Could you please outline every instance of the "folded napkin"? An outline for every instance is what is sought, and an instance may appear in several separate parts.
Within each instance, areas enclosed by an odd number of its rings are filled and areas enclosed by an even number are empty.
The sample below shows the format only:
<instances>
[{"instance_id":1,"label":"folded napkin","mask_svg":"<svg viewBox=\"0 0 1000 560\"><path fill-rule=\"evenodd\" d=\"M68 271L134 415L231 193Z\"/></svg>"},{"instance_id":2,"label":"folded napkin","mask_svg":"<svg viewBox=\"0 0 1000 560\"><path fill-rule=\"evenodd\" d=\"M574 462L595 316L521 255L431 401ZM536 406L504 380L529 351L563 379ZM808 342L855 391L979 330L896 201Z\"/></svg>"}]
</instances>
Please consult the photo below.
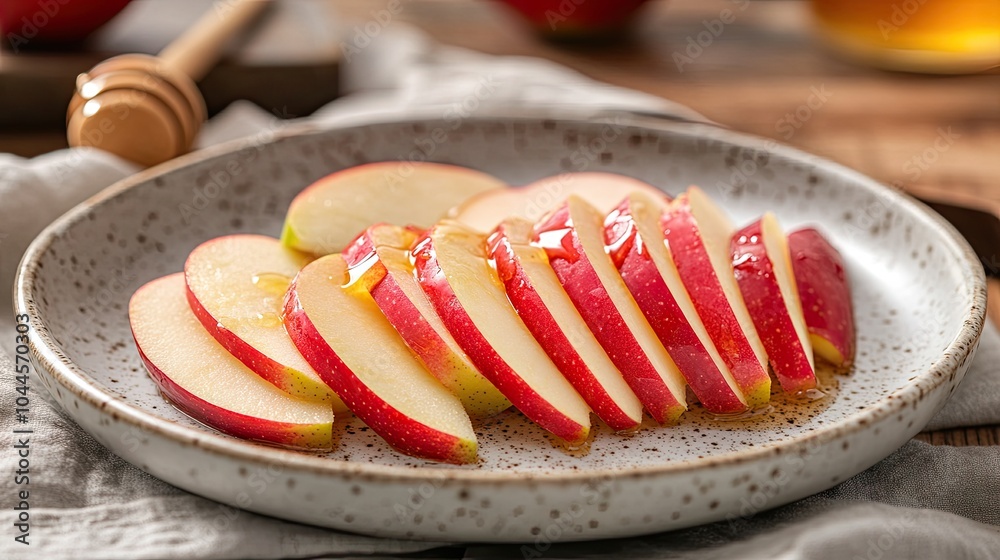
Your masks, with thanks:
<instances>
[{"instance_id":1,"label":"folded napkin","mask_svg":"<svg viewBox=\"0 0 1000 560\"><path fill-rule=\"evenodd\" d=\"M420 557L504 558L508 557L599 558L866 558L877 560L904 558L1000 558L1000 517L995 501L1000 492L1000 447L950 448L911 442L873 468L820 495L749 518L652 536L582 544L557 544L544 550L511 546L465 546L371 538L286 522L230 508L179 490L148 475L109 452L45 399L36 383L32 411L32 457L30 546L14 542L11 524L0 542L0 558L48 559L245 558L382 557L426 551ZM335 102L311 118L316 122L332 125L356 122L391 111L447 105L491 79L492 92L482 105L565 105L567 99L598 114L609 109L662 113L690 120L702 120L699 114L659 98L598 83L551 62L525 58L499 58L436 45L418 32L396 23L347 65L347 87L360 93ZM59 214L116 180L136 171L133 165L98 151L74 148L30 160L0 155L0 285L11 286L16 264L31 238ZM1000 423L1000 334L988 324L976 359L965 381L931 425L936 428ZM235 105L211 121L199 139L199 146L279 129L285 123L248 104ZM14 372L9 358L0 350L0 435L5 451L14 446ZM9 350L14 338L8 301L0 301L0 346ZM3 508L9 508L18 488L7 474L0 481ZM229 520L225 531L192 534L192 529L215 521L222 514ZM16 471L15 453L0 453L0 471Z\"/></svg>"}]
</instances>

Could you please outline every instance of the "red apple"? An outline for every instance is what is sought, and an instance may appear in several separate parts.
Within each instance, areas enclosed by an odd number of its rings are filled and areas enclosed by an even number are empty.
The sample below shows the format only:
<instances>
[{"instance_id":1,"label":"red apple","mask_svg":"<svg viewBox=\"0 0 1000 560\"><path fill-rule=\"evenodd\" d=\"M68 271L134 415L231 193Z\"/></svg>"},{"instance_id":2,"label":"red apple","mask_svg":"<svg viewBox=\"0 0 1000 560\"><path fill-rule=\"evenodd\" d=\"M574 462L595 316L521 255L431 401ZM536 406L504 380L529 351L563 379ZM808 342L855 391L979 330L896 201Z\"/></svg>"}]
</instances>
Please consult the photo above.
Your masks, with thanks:
<instances>
[{"instance_id":1,"label":"red apple","mask_svg":"<svg viewBox=\"0 0 1000 560\"><path fill-rule=\"evenodd\" d=\"M840 254L817 230L809 228L796 231L787 236L792 266L813 351L822 358L836 366L847 367L853 362L855 351L855 329L850 291L843 259Z\"/></svg>"},{"instance_id":2,"label":"red apple","mask_svg":"<svg viewBox=\"0 0 1000 560\"><path fill-rule=\"evenodd\" d=\"M507 187L499 179L475 170L447 164L391 161L357 166L334 173L318 180L296 196L288 210L281 237L282 242L290 248L318 255L340 252L364 229L376 223L414 224L423 228L429 227L453 208L472 196L486 191Z\"/></svg>"},{"instance_id":3,"label":"red apple","mask_svg":"<svg viewBox=\"0 0 1000 560\"><path fill-rule=\"evenodd\" d=\"M129 0L3 0L0 4L0 33L13 51L17 52L34 44L68 43L80 41L118 14L129 2Z\"/></svg>"},{"instance_id":4,"label":"red apple","mask_svg":"<svg viewBox=\"0 0 1000 560\"><path fill-rule=\"evenodd\" d=\"M519 218L510 218L501 223L489 239L488 255L495 263L497 273L503 282L509 299L532 334L552 360L598 416L614 430L621 431L635 429L642 422L642 405L625 381L622 375L591 332L554 274L544 250L531 244L533 233L533 222Z\"/></svg>"},{"instance_id":5,"label":"red apple","mask_svg":"<svg viewBox=\"0 0 1000 560\"><path fill-rule=\"evenodd\" d=\"M630 20L637 8L644 4L644 0L503 0L516 10L543 35L558 38L576 38L599 37L620 32Z\"/></svg>"},{"instance_id":6,"label":"red apple","mask_svg":"<svg viewBox=\"0 0 1000 560\"><path fill-rule=\"evenodd\" d=\"M682 375L640 310L605 249L603 214L581 198L571 195L568 200L535 226L536 243L546 251L552 268L569 297L592 332L623 375L635 394L658 423L675 422L686 409L685 382Z\"/></svg>"},{"instance_id":7,"label":"red apple","mask_svg":"<svg viewBox=\"0 0 1000 560\"><path fill-rule=\"evenodd\" d=\"M304 359L286 333L281 318L285 293L293 277L310 260L306 255L284 248L277 239L258 235L240 234L216 238L203 243L191 252L185 263L185 275L188 301L195 315L206 329L231 353L253 371L287 393L302 398L333 403L334 412L346 412L347 408Z\"/></svg>"},{"instance_id":8,"label":"red apple","mask_svg":"<svg viewBox=\"0 0 1000 560\"><path fill-rule=\"evenodd\" d=\"M783 389L793 393L815 388L816 378L811 345L792 269L787 240L774 215L767 212L762 218L736 233L731 240L732 259L735 276L752 320L760 336L772 367Z\"/></svg>"},{"instance_id":9,"label":"red apple","mask_svg":"<svg viewBox=\"0 0 1000 560\"><path fill-rule=\"evenodd\" d=\"M651 197L637 191L628 196L606 219L606 239L611 257L639 307L698 399L706 409L714 413L727 414L745 411L748 406L728 367L715 347L681 279L660 226L662 215L667 209L667 202L661 196Z\"/></svg>"},{"instance_id":10,"label":"red apple","mask_svg":"<svg viewBox=\"0 0 1000 560\"><path fill-rule=\"evenodd\" d=\"M488 260L486 252L486 236L455 222L443 221L431 228L414 246L412 251L418 279L454 338L479 369L523 414L543 428L572 444L582 443L588 438L590 427L590 409L574 388L562 375L522 321L508 299L501 282Z\"/></svg>"},{"instance_id":11,"label":"red apple","mask_svg":"<svg viewBox=\"0 0 1000 560\"><path fill-rule=\"evenodd\" d=\"M333 413L329 404L294 398L261 378L234 357L205 330L187 304L184 274L177 273L149 282L134 293L129 304L129 319L139 354L151 376L162 392L180 410L196 420L233 436L298 448L327 449L331 448Z\"/></svg>"},{"instance_id":12,"label":"red apple","mask_svg":"<svg viewBox=\"0 0 1000 560\"><path fill-rule=\"evenodd\" d=\"M410 259L409 248L422 231L384 224L379 224L368 228L345 250L344 257L350 267L350 274L354 281L364 284L382 312L414 353L434 376L461 400L467 412L474 417L486 417L494 415L510 407L511 403L482 375L450 334L417 280Z\"/></svg>"},{"instance_id":13,"label":"red apple","mask_svg":"<svg viewBox=\"0 0 1000 560\"><path fill-rule=\"evenodd\" d=\"M739 386L748 405L754 408L765 405L770 399L770 378L768 373L767 356L751 319L734 274L730 250L730 242L734 229L725 214L697 187L693 187L673 201L661 224L667 244L679 274L709 335Z\"/></svg>"},{"instance_id":14,"label":"red apple","mask_svg":"<svg viewBox=\"0 0 1000 560\"><path fill-rule=\"evenodd\" d=\"M619 174L600 172L570 172L544 178L524 186L515 188L491 190L472 197L450 212L449 216L471 227L484 232L491 232L507 217L519 217L536 222L563 202L571 194L579 196L604 213L610 212L628 193L640 191L655 197L664 196L661 191L643 181Z\"/></svg>"},{"instance_id":15,"label":"red apple","mask_svg":"<svg viewBox=\"0 0 1000 560\"><path fill-rule=\"evenodd\" d=\"M475 462L477 453L476 435L461 402L423 367L382 314L367 290L346 287L349 277L347 264L339 253L321 258L303 268L295 278L286 299L284 320L290 336L300 351L324 380L342 399L352 412L397 450L408 455L458 464Z\"/></svg>"}]
</instances>

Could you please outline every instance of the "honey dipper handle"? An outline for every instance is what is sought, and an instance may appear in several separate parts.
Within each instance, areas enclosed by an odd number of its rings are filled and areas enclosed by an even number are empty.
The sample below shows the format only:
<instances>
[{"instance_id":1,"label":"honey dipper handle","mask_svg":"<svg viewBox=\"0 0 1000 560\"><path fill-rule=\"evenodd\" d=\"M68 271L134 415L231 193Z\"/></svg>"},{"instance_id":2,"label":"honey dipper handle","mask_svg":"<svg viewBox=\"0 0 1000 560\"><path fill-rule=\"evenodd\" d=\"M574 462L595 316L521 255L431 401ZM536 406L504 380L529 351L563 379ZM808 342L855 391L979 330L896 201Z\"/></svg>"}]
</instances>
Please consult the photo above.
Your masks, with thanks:
<instances>
[{"instance_id":1,"label":"honey dipper handle","mask_svg":"<svg viewBox=\"0 0 1000 560\"><path fill-rule=\"evenodd\" d=\"M198 81L213 67L222 53L222 49L231 38L242 30L269 5L270 0L218 0L189 30L162 50L159 57L164 63L185 74L193 80Z\"/></svg>"}]
</instances>

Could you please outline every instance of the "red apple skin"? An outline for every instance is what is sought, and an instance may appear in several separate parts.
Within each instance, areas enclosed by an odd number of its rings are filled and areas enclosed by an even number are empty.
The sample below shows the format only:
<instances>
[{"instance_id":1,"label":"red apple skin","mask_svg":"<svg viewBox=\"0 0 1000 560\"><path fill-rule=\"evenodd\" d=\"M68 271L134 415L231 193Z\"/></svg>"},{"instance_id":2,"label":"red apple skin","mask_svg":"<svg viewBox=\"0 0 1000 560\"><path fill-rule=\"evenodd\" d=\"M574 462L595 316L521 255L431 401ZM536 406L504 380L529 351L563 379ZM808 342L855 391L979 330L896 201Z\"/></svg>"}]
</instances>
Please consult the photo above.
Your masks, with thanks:
<instances>
[{"instance_id":1,"label":"red apple skin","mask_svg":"<svg viewBox=\"0 0 1000 560\"><path fill-rule=\"evenodd\" d=\"M332 400L334 412L338 414L348 411L345 406L326 388L312 379L307 378L300 372L288 367L266 355L224 326L221 322L211 315L198 299L188 283L185 291L188 303L195 316L210 334L229 352L257 374L281 390L293 396L309 400L324 401ZM217 240L210 240L206 244L215 242Z\"/></svg>"},{"instance_id":2,"label":"red apple skin","mask_svg":"<svg viewBox=\"0 0 1000 560\"><path fill-rule=\"evenodd\" d=\"M303 393L304 389L293 381L298 373L265 355L223 326L214 318L206 310L190 289L186 289L187 300L194 314L199 321L223 347L263 378L283 391L297 397L312 400L319 400L330 399L329 395ZM334 412L346 411L336 403Z\"/></svg>"},{"instance_id":3,"label":"red apple skin","mask_svg":"<svg viewBox=\"0 0 1000 560\"><path fill-rule=\"evenodd\" d=\"M316 424L312 425L272 422L262 422L257 418L228 410L212 404L196 396L172 381L168 376L149 360L140 347L136 345L140 357L150 375L160 390L176 407L189 416L226 434L245 439L302 449L327 450L332 447L332 425Z\"/></svg>"},{"instance_id":4,"label":"red apple skin","mask_svg":"<svg viewBox=\"0 0 1000 560\"><path fill-rule=\"evenodd\" d=\"M647 243L663 243L663 238L650 240L643 239L634 223L628 196L618 208L610 213L606 222L606 238L608 246L612 248L611 256L618 266L621 275L639 307L705 409L718 414L731 414L745 411L747 406L725 381L723 375L690 324L650 256L642 247Z\"/></svg>"},{"instance_id":5,"label":"red apple skin","mask_svg":"<svg viewBox=\"0 0 1000 560\"><path fill-rule=\"evenodd\" d=\"M484 376L491 382L526 416L541 427L571 444L580 444L588 438L590 427L581 425L567 417L538 394L499 356L472 320L451 288L437 259L432 240L433 228L414 244L412 252L419 281L452 335Z\"/></svg>"},{"instance_id":6,"label":"red apple skin","mask_svg":"<svg viewBox=\"0 0 1000 560\"><path fill-rule=\"evenodd\" d=\"M318 331L303 309L296 290L297 278L292 284L286 298L284 318L286 328L301 353L320 376L341 398L351 411L369 426L394 448L407 455L456 464L467 464L476 462L477 448L458 438L433 429L402 414L368 388L335 353Z\"/></svg>"},{"instance_id":7,"label":"red apple skin","mask_svg":"<svg viewBox=\"0 0 1000 560\"><path fill-rule=\"evenodd\" d=\"M816 379L813 367L809 362L806 350L797 336L788 336L787 333L795 333L796 329L788 313L786 304L775 276L773 265L764 245L761 221L757 220L734 234L731 244L734 273L755 327L768 354L771 365L784 391L794 393L815 388Z\"/></svg>"},{"instance_id":8,"label":"red apple skin","mask_svg":"<svg viewBox=\"0 0 1000 560\"><path fill-rule=\"evenodd\" d=\"M503 0L509 5L519 12L529 22L544 35L560 38L596 36L619 31L627 24L636 10L643 4L646 0L580 1L568 2L564 0Z\"/></svg>"},{"instance_id":9,"label":"red apple skin","mask_svg":"<svg viewBox=\"0 0 1000 560\"><path fill-rule=\"evenodd\" d=\"M364 278L354 279L363 283L382 312L404 340L432 374L450 388L456 371L463 369L468 371L468 363L458 356L427 320L388 271L377 255L373 237L370 233L376 224L359 235L348 247L343 255L349 267L368 266L367 270L363 272ZM481 418L495 415L510 407L510 403L496 398L495 389L489 388L493 393L485 394L486 389L476 392L483 397L474 404L463 401L470 416ZM412 237L404 241L411 245L425 231L414 226L406 226L405 230Z\"/></svg>"},{"instance_id":10,"label":"red apple skin","mask_svg":"<svg viewBox=\"0 0 1000 560\"><path fill-rule=\"evenodd\" d=\"M146 284L135 292L129 306L131 331L139 356L154 382L166 398L177 408L195 420L232 436L301 449L330 449L332 445L332 423L307 424L271 421L232 411L214 404L192 393L177 383L150 359L138 341L132 317L132 304L147 290L152 290L157 283L174 280L170 276ZM183 286L182 273L176 273L177 279ZM180 288L177 293L178 297L187 288ZM211 338L210 333L204 332L205 337Z\"/></svg>"},{"instance_id":11,"label":"red apple skin","mask_svg":"<svg viewBox=\"0 0 1000 560\"><path fill-rule=\"evenodd\" d=\"M793 271L814 352L827 361L839 367L848 367L853 363L855 352L855 329L851 293L842 256L818 230L807 228L790 233L788 239Z\"/></svg>"},{"instance_id":12,"label":"red apple skin","mask_svg":"<svg viewBox=\"0 0 1000 560\"><path fill-rule=\"evenodd\" d=\"M615 431L633 430L639 424L622 410L601 385L583 359L577 352L533 286L530 279L520 265L509 240L506 225L502 222L489 239L488 253L495 262L497 272L505 287L508 298L531 333L563 374L597 415Z\"/></svg>"},{"instance_id":13,"label":"red apple skin","mask_svg":"<svg viewBox=\"0 0 1000 560\"><path fill-rule=\"evenodd\" d=\"M0 33L16 53L20 48L34 44L67 43L80 41L111 19L127 5L130 0L64 0L42 3L37 0L3 0L0 4ZM19 38L24 38L24 43L19 42Z\"/></svg>"},{"instance_id":14,"label":"red apple skin","mask_svg":"<svg viewBox=\"0 0 1000 560\"><path fill-rule=\"evenodd\" d=\"M752 408L766 405L770 399L770 378L768 372L763 368L732 309L715 271L700 234L698 226L685 198L678 198L664 215L661 225L668 245L675 258L675 263L697 311L717 349L743 392L748 405Z\"/></svg>"},{"instance_id":15,"label":"red apple skin","mask_svg":"<svg viewBox=\"0 0 1000 560\"><path fill-rule=\"evenodd\" d=\"M642 349L604 287L597 273L584 253L584 249L572 224L568 204L564 203L536 225L535 232L536 241L542 235L562 234L559 242L545 243L541 245L547 252L553 269L570 298L583 318L614 364L620 369L627 383L653 418L660 424L675 423L686 409L686 404L677 401Z\"/></svg>"}]
</instances>

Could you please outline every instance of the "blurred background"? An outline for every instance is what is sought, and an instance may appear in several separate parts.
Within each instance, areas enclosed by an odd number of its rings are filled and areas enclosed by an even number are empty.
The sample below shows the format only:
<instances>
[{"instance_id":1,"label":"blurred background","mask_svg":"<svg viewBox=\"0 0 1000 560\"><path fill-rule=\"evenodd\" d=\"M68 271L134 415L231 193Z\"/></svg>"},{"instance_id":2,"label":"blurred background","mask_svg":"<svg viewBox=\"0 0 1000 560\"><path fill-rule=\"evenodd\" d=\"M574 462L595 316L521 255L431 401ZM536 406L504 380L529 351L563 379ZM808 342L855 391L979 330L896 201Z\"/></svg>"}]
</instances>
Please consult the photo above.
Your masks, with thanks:
<instances>
[{"instance_id":1,"label":"blurred background","mask_svg":"<svg viewBox=\"0 0 1000 560\"><path fill-rule=\"evenodd\" d=\"M594 79L670 99L724 125L793 145L851 166L882 181L915 191L956 191L1000 203L997 155L1000 139L1000 8L998 0L667 0L278 0L275 7L229 48L223 59L199 84L211 115L244 98L279 116L305 116L347 92L343 75L364 76L366 70L350 55L382 39L395 25L414 25L438 42L492 54L540 57L570 67ZM208 0L3 0L0 4L3 47L0 51L0 151L29 157L66 147L66 111L77 75L111 55L127 52L156 53L210 9L225 9L226 0L213 8Z\"/></svg>"}]
</instances>

